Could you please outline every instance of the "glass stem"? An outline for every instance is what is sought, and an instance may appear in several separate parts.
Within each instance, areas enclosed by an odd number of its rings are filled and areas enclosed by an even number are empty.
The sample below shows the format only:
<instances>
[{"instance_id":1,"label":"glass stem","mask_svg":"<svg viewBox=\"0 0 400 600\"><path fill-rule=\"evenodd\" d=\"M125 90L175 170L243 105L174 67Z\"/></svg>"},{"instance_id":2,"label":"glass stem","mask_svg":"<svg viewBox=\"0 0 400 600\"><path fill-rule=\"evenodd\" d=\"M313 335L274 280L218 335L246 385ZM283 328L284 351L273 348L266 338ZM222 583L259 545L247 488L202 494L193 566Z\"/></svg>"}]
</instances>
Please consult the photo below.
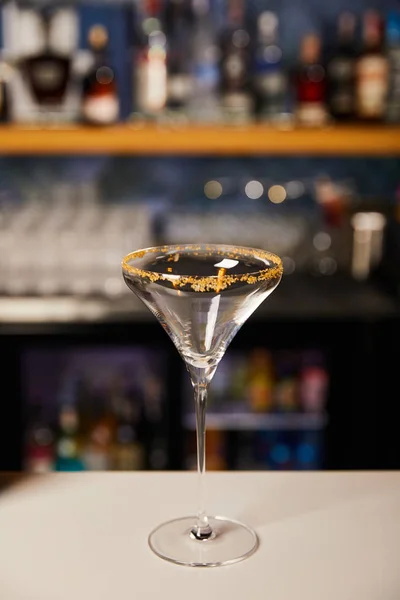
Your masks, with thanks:
<instances>
[{"instance_id":1,"label":"glass stem","mask_svg":"<svg viewBox=\"0 0 400 600\"><path fill-rule=\"evenodd\" d=\"M194 383L194 393L196 417L197 449L198 494L198 499L199 505L197 516L197 521L191 532L196 539L202 540L209 539L212 535L212 530L209 524L207 515L205 509L205 501L204 478L206 463L206 447L205 443L206 423L206 410L208 387L208 382L206 383Z\"/></svg>"}]
</instances>

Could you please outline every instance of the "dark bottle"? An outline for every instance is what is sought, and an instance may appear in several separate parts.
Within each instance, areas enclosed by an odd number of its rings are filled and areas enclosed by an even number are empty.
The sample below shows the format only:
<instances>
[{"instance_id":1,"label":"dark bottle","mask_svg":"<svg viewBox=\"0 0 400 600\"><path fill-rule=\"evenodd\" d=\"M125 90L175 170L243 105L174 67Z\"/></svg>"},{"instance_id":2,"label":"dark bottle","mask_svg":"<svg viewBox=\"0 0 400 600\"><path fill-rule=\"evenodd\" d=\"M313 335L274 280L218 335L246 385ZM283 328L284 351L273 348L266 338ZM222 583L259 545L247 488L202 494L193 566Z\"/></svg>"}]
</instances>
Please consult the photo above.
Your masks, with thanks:
<instances>
[{"instance_id":1,"label":"dark bottle","mask_svg":"<svg viewBox=\"0 0 400 600\"><path fill-rule=\"evenodd\" d=\"M328 101L330 113L335 120L342 121L354 119L355 105L355 77L356 55L354 35L356 22L353 13L345 12L339 16L338 25L338 45L335 53L328 62L327 68L328 84Z\"/></svg>"},{"instance_id":2,"label":"dark bottle","mask_svg":"<svg viewBox=\"0 0 400 600\"><path fill-rule=\"evenodd\" d=\"M374 10L370 10L365 13L363 26L364 34L364 47L358 59L356 67L356 115L360 120L369 121L381 121L384 117L385 113L388 87L388 61L384 51L383 21L380 14Z\"/></svg>"},{"instance_id":3,"label":"dark bottle","mask_svg":"<svg viewBox=\"0 0 400 600\"><path fill-rule=\"evenodd\" d=\"M57 471L78 471L85 470L81 458L81 443L79 427L79 416L76 410L73 406L66 405L61 407L59 415L59 430L56 445L56 462L55 467Z\"/></svg>"},{"instance_id":4,"label":"dark bottle","mask_svg":"<svg viewBox=\"0 0 400 600\"><path fill-rule=\"evenodd\" d=\"M44 407L41 403L35 403L30 411L30 416L26 434L25 453L25 468L28 472L35 473L44 473L52 471L54 467L54 436L52 431L46 418Z\"/></svg>"},{"instance_id":5,"label":"dark bottle","mask_svg":"<svg viewBox=\"0 0 400 600\"><path fill-rule=\"evenodd\" d=\"M87 123L97 125L109 125L114 123L118 120L119 114L119 102L118 91L114 69L110 64L107 56L108 44L108 33L106 28L101 25L95 25L90 29L88 40L90 48L93 54L93 65L90 70L84 78L82 89L82 114L83 120Z\"/></svg>"},{"instance_id":6,"label":"dark bottle","mask_svg":"<svg viewBox=\"0 0 400 600\"><path fill-rule=\"evenodd\" d=\"M190 46L192 80L193 84L189 105L189 112L191 121L208 122L221 122L221 109L219 95L220 74L219 69L219 51L217 40L216 24L212 14L210 0L193 0L194 25L192 31L192 38Z\"/></svg>"},{"instance_id":7,"label":"dark bottle","mask_svg":"<svg viewBox=\"0 0 400 600\"><path fill-rule=\"evenodd\" d=\"M44 47L42 51L38 54L24 58L21 64L21 68L34 100L42 107L50 106L53 109L61 105L66 95L67 89L71 74L71 58L53 50L50 45L50 30L53 12L53 7L46 6L40 10Z\"/></svg>"},{"instance_id":8,"label":"dark bottle","mask_svg":"<svg viewBox=\"0 0 400 600\"><path fill-rule=\"evenodd\" d=\"M279 20L275 13L266 11L260 14L257 24L257 39L254 57L254 65L253 86L256 103L256 111L257 115L260 120L275 121L284 114L285 108L285 99L287 91L287 83L282 63L282 51L279 45L278 34Z\"/></svg>"},{"instance_id":9,"label":"dark bottle","mask_svg":"<svg viewBox=\"0 0 400 600\"><path fill-rule=\"evenodd\" d=\"M99 418L94 420L89 430L84 448L82 454L82 459L86 470L97 471L103 471L111 469L111 449L113 438L109 421L103 417Z\"/></svg>"},{"instance_id":10,"label":"dark bottle","mask_svg":"<svg viewBox=\"0 0 400 600\"><path fill-rule=\"evenodd\" d=\"M251 119L254 109L254 105L251 90L251 78L250 74L251 68L250 36L245 25L244 5L242 0L230 0L228 6L228 26L222 37L220 70L221 74L221 102L225 117L227 121L247 122Z\"/></svg>"},{"instance_id":11,"label":"dark bottle","mask_svg":"<svg viewBox=\"0 0 400 600\"><path fill-rule=\"evenodd\" d=\"M114 440L111 451L111 468L115 470L139 470L144 468L145 464L145 450L143 445L138 441L137 432L134 425L135 418L133 406L127 398L125 398L118 408L117 415L117 419Z\"/></svg>"},{"instance_id":12,"label":"dark bottle","mask_svg":"<svg viewBox=\"0 0 400 600\"><path fill-rule=\"evenodd\" d=\"M297 106L296 112L297 118L300 124L311 126L323 125L327 121L326 98L326 72L324 67L321 63L321 42L320 37L314 34L310 34L304 37L301 46L300 63L296 71L295 78L295 82Z\"/></svg>"},{"instance_id":13,"label":"dark bottle","mask_svg":"<svg viewBox=\"0 0 400 600\"><path fill-rule=\"evenodd\" d=\"M9 121L10 117L10 113L9 96L7 82L6 78L2 76L1 69L1 64L0 66L0 123L5 123Z\"/></svg>"},{"instance_id":14,"label":"dark bottle","mask_svg":"<svg viewBox=\"0 0 400 600\"><path fill-rule=\"evenodd\" d=\"M145 0L141 23L141 42L136 54L134 62L134 102L135 108L140 114L150 118L158 117L161 112L165 109L167 100L167 38L163 29L163 24L161 18L161 5L160 0Z\"/></svg>"},{"instance_id":15,"label":"dark bottle","mask_svg":"<svg viewBox=\"0 0 400 600\"><path fill-rule=\"evenodd\" d=\"M191 8L191 0L169 0L166 5L165 12L165 24L167 39L167 108L173 111L183 111L187 106L191 91L191 73L190 54L188 50L190 46L191 29L193 22L193 14Z\"/></svg>"},{"instance_id":16,"label":"dark bottle","mask_svg":"<svg viewBox=\"0 0 400 600\"><path fill-rule=\"evenodd\" d=\"M389 62L389 87L387 101L386 118L388 122L395 123L400 123L400 13L392 11L388 14L386 22L386 42L387 54Z\"/></svg>"}]
</instances>

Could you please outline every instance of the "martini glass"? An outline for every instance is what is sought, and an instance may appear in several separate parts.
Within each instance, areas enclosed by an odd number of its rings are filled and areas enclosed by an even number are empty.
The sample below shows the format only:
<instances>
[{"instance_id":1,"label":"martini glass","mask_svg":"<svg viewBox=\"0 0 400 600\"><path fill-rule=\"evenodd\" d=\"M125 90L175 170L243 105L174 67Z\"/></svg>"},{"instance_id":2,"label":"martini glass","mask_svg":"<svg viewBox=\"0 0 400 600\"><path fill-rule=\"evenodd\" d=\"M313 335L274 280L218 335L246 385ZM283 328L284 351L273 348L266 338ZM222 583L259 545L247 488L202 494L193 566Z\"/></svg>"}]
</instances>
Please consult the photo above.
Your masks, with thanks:
<instances>
[{"instance_id":1,"label":"martini glass","mask_svg":"<svg viewBox=\"0 0 400 600\"><path fill-rule=\"evenodd\" d=\"M278 285L282 275L282 264L279 257L263 250L225 245L187 245L161 246L136 251L126 256L122 263L123 276L127 285L144 303L157 318L174 343L186 365L194 390L197 438L197 461L199 485L197 515L175 519L159 526L149 535L149 545L157 555L174 563L191 566L217 566L237 562L249 556L258 548L258 538L252 529L236 521L222 517L209 517L205 509L204 494L206 402L209 384L229 344L241 326Z\"/></svg>"}]
</instances>

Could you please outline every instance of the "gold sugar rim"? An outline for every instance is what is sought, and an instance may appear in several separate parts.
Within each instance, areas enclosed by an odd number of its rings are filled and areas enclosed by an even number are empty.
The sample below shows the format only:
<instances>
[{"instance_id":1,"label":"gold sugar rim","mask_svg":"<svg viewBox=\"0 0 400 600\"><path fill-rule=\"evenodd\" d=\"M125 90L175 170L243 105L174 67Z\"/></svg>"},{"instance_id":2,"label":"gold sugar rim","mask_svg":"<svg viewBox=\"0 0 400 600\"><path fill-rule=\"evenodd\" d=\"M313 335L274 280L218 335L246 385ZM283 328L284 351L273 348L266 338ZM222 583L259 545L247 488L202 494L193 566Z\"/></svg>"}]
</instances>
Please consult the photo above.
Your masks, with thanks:
<instances>
[{"instance_id":1,"label":"gold sugar rim","mask_svg":"<svg viewBox=\"0 0 400 600\"><path fill-rule=\"evenodd\" d=\"M244 283L251 284L281 277L283 273L282 260L276 255L264 250L245 247L206 244L202 245L171 245L152 247L135 251L126 255L122 262L122 268L126 273L148 279L152 282L161 281L168 281L176 288L181 288L189 285L195 292L205 292L214 291L218 293L235 283ZM270 261L275 265L252 273L231 275L226 273L226 269L221 268L217 275L204 276L188 275L177 275L165 273L159 273L135 267L127 263L133 259L142 258L149 253L161 252L163 253L174 252L169 259L172 263L179 261L179 253L191 249L196 257L197 251L223 255L226 258L236 259L238 254Z\"/></svg>"}]
</instances>

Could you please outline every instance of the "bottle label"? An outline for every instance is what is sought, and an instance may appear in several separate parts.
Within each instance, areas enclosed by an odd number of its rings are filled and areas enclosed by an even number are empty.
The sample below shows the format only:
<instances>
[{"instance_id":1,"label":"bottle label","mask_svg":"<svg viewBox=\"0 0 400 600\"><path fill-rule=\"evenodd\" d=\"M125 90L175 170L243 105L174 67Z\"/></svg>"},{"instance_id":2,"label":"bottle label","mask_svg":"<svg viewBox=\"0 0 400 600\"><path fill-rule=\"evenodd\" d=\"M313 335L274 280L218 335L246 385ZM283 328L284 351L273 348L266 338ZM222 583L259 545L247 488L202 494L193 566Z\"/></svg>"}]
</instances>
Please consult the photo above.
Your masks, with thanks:
<instances>
[{"instance_id":1,"label":"bottle label","mask_svg":"<svg viewBox=\"0 0 400 600\"><path fill-rule=\"evenodd\" d=\"M262 95L269 96L274 96L284 94L286 86L285 83L285 77L281 71L276 71L278 72L260 74L256 79L256 86L258 90Z\"/></svg>"},{"instance_id":2,"label":"bottle label","mask_svg":"<svg viewBox=\"0 0 400 600\"><path fill-rule=\"evenodd\" d=\"M250 95L244 92L235 92L226 94L224 98L224 107L228 110L243 113L250 113L253 107L252 99Z\"/></svg>"},{"instance_id":3,"label":"bottle label","mask_svg":"<svg viewBox=\"0 0 400 600\"><path fill-rule=\"evenodd\" d=\"M326 109L324 105L325 104L312 102L308 103L304 102L299 105L297 112L297 118L300 123L309 126L320 126L326 123L328 117Z\"/></svg>"},{"instance_id":4,"label":"bottle label","mask_svg":"<svg viewBox=\"0 0 400 600\"><path fill-rule=\"evenodd\" d=\"M185 102L189 98L191 90L192 84L191 79L189 75L180 74L178 75L173 75L169 76L168 80L167 89L167 95L169 100L181 102Z\"/></svg>"},{"instance_id":5,"label":"bottle label","mask_svg":"<svg viewBox=\"0 0 400 600\"><path fill-rule=\"evenodd\" d=\"M41 89L45 92L52 91L58 88L63 81L64 73L57 63L49 61L43 61L43 62L32 65L32 76L36 87Z\"/></svg>"},{"instance_id":6,"label":"bottle label","mask_svg":"<svg viewBox=\"0 0 400 600\"><path fill-rule=\"evenodd\" d=\"M344 114L349 114L353 111L354 103L354 99L352 93L349 91L345 91L343 90L332 95L331 100L331 105L333 109L336 113L346 115Z\"/></svg>"},{"instance_id":7,"label":"bottle label","mask_svg":"<svg viewBox=\"0 0 400 600\"><path fill-rule=\"evenodd\" d=\"M158 112L165 108L167 97L167 71L165 59L162 57L154 57L150 59L143 58L138 62L137 70L136 88L138 92L137 101L139 110L145 113Z\"/></svg>"},{"instance_id":8,"label":"bottle label","mask_svg":"<svg viewBox=\"0 0 400 600\"><path fill-rule=\"evenodd\" d=\"M43 474L51 472L55 469L52 467L54 467L52 459L48 457L40 457L36 458L28 459L27 467L27 471L31 473L39 474Z\"/></svg>"},{"instance_id":9,"label":"bottle label","mask_svg":"<svg viewBox=\"0 0 400 600\"><path fill-rule=\"evenodd\" d=\"M110 467L110 461L107 453L93 450L88 450L85 454L83 458L86 469L92 471L107 471Z\"/></svg>"},{"instance_id":10,"label":"bottle label","mask_svg":"<svg viewBox=\"0 0 400 600\"><path fill-rule=\"evenodd\" d=\"M390 64L390 69L393 74L393 71L400 72L400 47L393 48L389 49L388 53L388 57Z\"/></svg>"},{"instance_id":11,"label":"bottle label","mask_svg":"<svg viewBox=\"0 0 400 600\"><path fill-rule=\"evenodd\" d=\"M196 87L203 91L203 87L208 91L216 89L218 84L219 78L219 72L216 64L212 63L198 63L195 67L194 72L194 76Z\"/></svg>"},{"instance_id":12,"label":"bottle label","mask_svg":"<svg viewBox=\"0 0 400 600\"><path fill-rule=\"evenodd\" d=\"M119 112L119 103L118 98L114 95L111 94L98 97L90 97L85 100L83 104L83 114L86 119L91 122L105 125L114 123L118 120Z\"/></svg>"},{"instance_id":13,"label":"bottle label","mask_svg":"<svg viewBox=\"0 0 400 600\"><path fill-rule=\"evenodd\" d=\"M375 56L377 57L367 57L359 62L358 69L358 76L357 97L358 111L361 116L372 117L381 117L384 111L388 84L388 66L385 57Z\"/></svg>"},{"instance_id":14,"label":"bottle label","mask_svg":"<svg viewBox=\"0 0 400 600\"><path fill-rule=\"evenodd\" d=\"M71 458L76 456L77 452L77 445L73 439L64 438L59 441L57 448L57 453L59 457L64 458Z\"/></svg>"},{"instance_id":15,"label":"bottle label","mask_svg":"<svg viewBox=\"0 0 400 600\"><path fill-rule=\"evenodd\" d=\"M398 48L393 48L389 49L388 56L390 64L390 87L387 102L387 120L390 122L396 123L400 122L400 47Z\"/></svg>"},{"instance_id":16,"label":"bottle label","mask_svg":"<svg viewBox=\"0 0 400 600\"><path fill-rule=\"evenodd\" d=\"M226 59L224 63L224 71L228 80L241 80L245 74L245 63L239 54L230 54Z\"/></svg>"},{"instance_id":17,"label":"bottle label","mask_svg":"<svg viewBox=\"0 0 400 600\"><path fill-rule=\"evenodd\" d=\"M349 81L352 79L354 71L354 62L350 59L335 58L330 64L328 70L330 78L340 82Z\"/></svg>"}]
</instances>

